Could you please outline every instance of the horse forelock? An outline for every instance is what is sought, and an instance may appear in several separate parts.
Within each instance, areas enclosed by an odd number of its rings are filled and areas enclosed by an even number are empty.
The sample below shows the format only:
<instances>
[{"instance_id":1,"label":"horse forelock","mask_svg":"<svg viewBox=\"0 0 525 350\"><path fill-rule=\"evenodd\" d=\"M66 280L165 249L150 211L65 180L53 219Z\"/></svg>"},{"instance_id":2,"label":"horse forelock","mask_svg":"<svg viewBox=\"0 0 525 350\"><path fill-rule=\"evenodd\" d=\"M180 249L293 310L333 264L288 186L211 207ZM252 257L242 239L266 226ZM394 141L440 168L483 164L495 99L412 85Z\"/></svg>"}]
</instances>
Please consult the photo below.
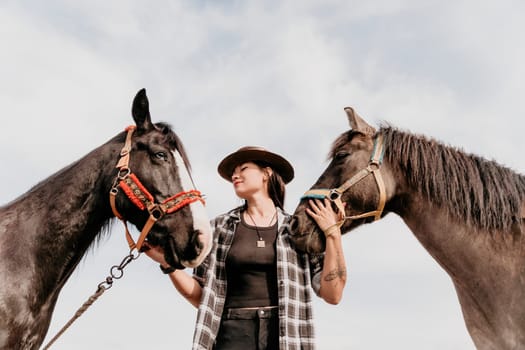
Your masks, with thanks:
<instances>
[{"instance_id":1,"label":"horse forelock","mask_svg":"<svg viewBox=\"0 0 525 350\"><path fill-rule=\"evenodd\" d=\"M331 148L327 156L327 160L329 161L334 158L338 150L349 142L355 133L351 130L341 134L332 144Z\"/></svg>"},{"instance_id":2,"label":"horse forelock","mask_svg":"<svg viewBox=\"0 0 525 350\"><path fill-rule=\"evenodd\" d=\"M472 154L467 154L461 149L446 145L430 138L401 131L389 126L382 126L380 130L384 138L385 150L385 157L393 166L398 165L403 173L407 175L408 184L422 193L429 201L447 209L453 215L457 215L464 219L468 225L473 226L486 230L508 230L521 216L522 204L525 200L525 177L497 163Z\"/></svg>"},{"instance_id":3,"label":"horse forelock","mask_svg":"<svg viewBox=\"0 0 525 350\"><path fill-rule=\"evenodd\" d=\"M191 172L191 165L188 157L182 142L178 136L173 130L171 126L168 123L160 122L155 124L156 128L163 134L165 138L165 142L169 144L170 148L173 150L177 150L181 156L187 169Z\"/></svg>"}]
</instances>

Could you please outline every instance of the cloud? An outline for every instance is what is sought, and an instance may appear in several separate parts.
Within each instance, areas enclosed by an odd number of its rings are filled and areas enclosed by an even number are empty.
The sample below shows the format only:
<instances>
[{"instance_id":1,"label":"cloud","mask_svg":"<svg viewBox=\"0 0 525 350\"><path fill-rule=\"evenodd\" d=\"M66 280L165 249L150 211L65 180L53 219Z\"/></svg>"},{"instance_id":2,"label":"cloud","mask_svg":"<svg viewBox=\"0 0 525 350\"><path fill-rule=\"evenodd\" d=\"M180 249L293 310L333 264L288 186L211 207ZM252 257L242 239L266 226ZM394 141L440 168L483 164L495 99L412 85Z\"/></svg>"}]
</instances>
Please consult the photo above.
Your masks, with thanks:
<instances>
[{"instance_id":1,"label":"cloud","mask_svg":"<svg viewBox=\"0 0 525 350\"><path fill-rule=\"evenodd\" d=\"M212 217L238 204L230 185L216 175L216 165L225 155L246 144L262 145L285 155L295 166L297 177L288 187L287 210L292 211L300 196L321 174L332 139L349 128L343 107L351 105L374 126L384 121L415 133L422 133L504 164L524 173L525 161L518 156L523 128L522 79L524 58L522 4L516 1L501 1L493 5L465 0L449 5L436 1L308 1L300 2L175 1L152 4L135 1L9 2L0 14L4 29L0 34L5 49L0 60L2 119L0 197L4 204L26 191L29 187L106 141L132 122L130 114L131 100L138 89L146 87L154 120L170 122L181 137L192 161L196 185L208 195L208 211ZM449 277L419 244L399 218L389 217L345 236L344 246L349 268L349 285L342 305L334 307L315 301L320 349L377 349L386 347L412 349L472 348ZM143 257L129 266L129 272L55 344L57 349L87 349L104 342L110 348L157 348L190 347L195 313L148 258ZM85 258L60 295L50 333L57 330L94 290L110 269L127 253L120 225L115 224L110 237ZM380 339L375 333L379 328L386 336ZM121 334L141 335L132 339Z\"/></svg>"}]
</instances>

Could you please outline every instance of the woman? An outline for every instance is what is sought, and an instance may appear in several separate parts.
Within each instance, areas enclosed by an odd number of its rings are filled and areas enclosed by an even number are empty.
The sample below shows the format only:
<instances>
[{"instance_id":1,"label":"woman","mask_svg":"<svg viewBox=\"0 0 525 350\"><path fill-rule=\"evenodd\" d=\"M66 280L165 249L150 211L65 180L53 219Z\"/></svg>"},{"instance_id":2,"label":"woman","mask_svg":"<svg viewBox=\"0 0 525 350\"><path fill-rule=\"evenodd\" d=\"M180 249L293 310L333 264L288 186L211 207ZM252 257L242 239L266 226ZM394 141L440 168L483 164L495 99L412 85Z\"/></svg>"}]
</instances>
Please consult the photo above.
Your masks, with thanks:
<instances>
[{"instance_id":1,"label":"woman","mask_svg":"<svg viewBox=\"0 0 525 350\"><path fill-rule=\"evenodd\" d=\"M218 166L218 173L233 185L236 195L245 201L243 205L215 218L212 222L214 233L214 245L210 254L202 265L196 268L192 277L184 271L169 267L158 249L151 249L146 253L161 265L161 269L168 274L176 289L191 303L198 308L197 322L194 335L193 349L260 349L314 349L314 339L311 303L311 290L330 304L336 304L340 301L346 280L346 269L341 243L341 233L337 224L338 218L328 201L311 201L307 212L326 233L326 250L324 254L312 256L297 252L291 245L289 220L291 216L283 211L285 185L294 178L294 170L290 163L279 155L258 147L242 148L223 159Z\"/></svg>"}]
</instances>

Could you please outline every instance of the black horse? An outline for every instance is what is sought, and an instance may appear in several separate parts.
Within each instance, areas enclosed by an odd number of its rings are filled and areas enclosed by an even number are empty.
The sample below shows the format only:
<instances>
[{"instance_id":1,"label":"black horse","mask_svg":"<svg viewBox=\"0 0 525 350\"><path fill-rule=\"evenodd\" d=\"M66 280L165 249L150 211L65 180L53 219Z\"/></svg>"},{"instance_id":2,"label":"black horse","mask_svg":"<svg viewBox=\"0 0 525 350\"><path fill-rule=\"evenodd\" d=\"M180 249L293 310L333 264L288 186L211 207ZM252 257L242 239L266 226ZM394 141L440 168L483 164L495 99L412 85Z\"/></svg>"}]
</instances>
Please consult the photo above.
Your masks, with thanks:
<instances>
[{"instance_id":1,"label":"black horse","mask_svg":"<svg viewBox=\"0 0 525 350\"><path fill-rule=\"evenodd\" d=\"M87 250L101 232L108 231L113 217L130 222L143 232L136 243L129 235L130 250L139 250L146 236L149 243L163 248L167 262L176 267L194 267L201 263L211 248L211 231L200 193L195 189L190 175L187 157L180 140L166 123L152 123L149 111L149 104L144 88L137 93L133 102L132 113L135 124L80 159L36 185L26 193L0 209L0 349L38 349L46 334L57 299L62 288Z\"/></svg>"}]
</instances>

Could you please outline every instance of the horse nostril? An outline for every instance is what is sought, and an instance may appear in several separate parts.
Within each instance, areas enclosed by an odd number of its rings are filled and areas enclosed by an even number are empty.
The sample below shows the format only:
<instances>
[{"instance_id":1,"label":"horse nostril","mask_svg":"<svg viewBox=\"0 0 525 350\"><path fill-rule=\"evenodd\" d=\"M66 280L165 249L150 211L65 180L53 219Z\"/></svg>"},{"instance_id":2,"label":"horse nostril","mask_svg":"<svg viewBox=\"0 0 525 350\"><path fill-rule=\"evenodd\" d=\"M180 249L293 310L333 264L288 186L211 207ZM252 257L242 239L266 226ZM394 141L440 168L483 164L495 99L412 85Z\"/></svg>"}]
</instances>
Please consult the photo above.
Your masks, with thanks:
<instances>
[{"instance_id":1,"label":"horse nostril","mask_svg":"<svg viewBox=\"0 0 525 350\"><path fill-rule=\"evenodd\" d=\"M199 230L194 230L192 234L192 243L195 248L196 253L197 257L201 252L204 246L204 245L200 238L201 234L201 231Z\"/></svg>"}]
</instances>

